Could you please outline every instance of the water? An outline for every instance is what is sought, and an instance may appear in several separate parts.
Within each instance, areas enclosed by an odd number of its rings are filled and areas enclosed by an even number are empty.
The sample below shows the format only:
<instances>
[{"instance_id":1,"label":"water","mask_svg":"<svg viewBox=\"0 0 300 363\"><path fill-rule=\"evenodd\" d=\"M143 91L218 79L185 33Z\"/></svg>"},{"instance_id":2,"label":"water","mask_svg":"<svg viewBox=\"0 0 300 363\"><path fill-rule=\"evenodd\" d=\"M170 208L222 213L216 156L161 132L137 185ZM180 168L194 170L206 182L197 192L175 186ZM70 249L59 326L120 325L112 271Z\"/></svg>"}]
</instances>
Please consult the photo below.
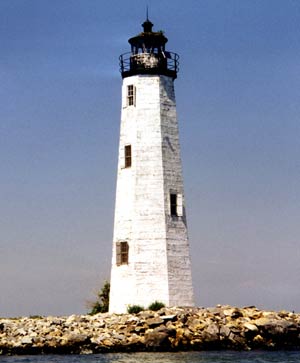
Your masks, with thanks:
<instances>
[{"instance_id":1,"label":"water","mask_svg":"<svg viewBox=\"0 0 300 363\"><path fill-rule=\"evenodd\" d=\"M237 363L300 363L300 351L286 352L287 351L277 352L191 352L169 353L131 353L87 355L43 355L31 356L11 356L13 357L0 356L0 363L226 363L230 362Z\"/></svg>"}]
</instances>

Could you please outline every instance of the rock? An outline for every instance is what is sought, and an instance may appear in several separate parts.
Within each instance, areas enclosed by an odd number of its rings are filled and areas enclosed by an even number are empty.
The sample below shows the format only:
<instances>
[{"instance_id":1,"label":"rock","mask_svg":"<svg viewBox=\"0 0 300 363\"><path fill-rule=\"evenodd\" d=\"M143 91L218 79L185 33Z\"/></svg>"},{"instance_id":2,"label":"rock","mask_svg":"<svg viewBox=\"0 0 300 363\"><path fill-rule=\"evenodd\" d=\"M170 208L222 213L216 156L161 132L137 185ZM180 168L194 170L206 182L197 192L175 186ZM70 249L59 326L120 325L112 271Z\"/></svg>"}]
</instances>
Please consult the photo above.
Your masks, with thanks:
<instances>
[{"instance_id":1,"label":"rock","mask_svg":"<svg viewBox=\"0 0 300 363\"><path fill-rule=\"evenodd\" d=\"M164 323L164 320L160 317L154 317L156 318L151 318L146 320L146 324L151 328L153 328L160 325Z\"/></svg>"},{"instance_id":2,"label":"rock","mask_svg":"<svg viewBox=\"0 0 300 363\"><path fill-rule=\"evenodd\" d=\"M257 332L258 330L257 326L253 324L247 322L247 323L244 324L244 328L253 332Z\"/></svg>"},{"instance_id":3,"label":"rock","mask_svg":"<svg viewBox=\"0 0 300 363\"><path fill-rule=\"evenodd\" d=\"M203 330L206 326L207 328L207 325L205 321L198 319L192 319L191 322L190 320L188 325L189 327L192 331L196 331Z\"/></svg>"},{"instance_id":4,"label":"rock","mask_svg":"<svg viewBox=\"0 0 300 363\"><path fill-rule=\"evenodd\" d=\"M171 315L167 315L161 316L161 319L165 322L171 321L175 321L177 319L177 315L173 315L175 314Z\"/></svg>"},{"instance_id":5,"label":"rock","mask_svg":"<svg viewBox=\"0 0 300 363\"><path fill-rule=\"evenodd\" d=\"M125 346L127 347L129 346L134 348L134 350L136 346L140 346L141 344L141 338L135 334L132 334L132 335L128 337L127 341Z\"/></svg>"},{"instance_id":6,"label":"rock","mask_svg":"<svg viewBox=\"0 0 300 363\"><path fill-rule=\"evenodd\" d=\"M257 319L252 322L258 327L261 327L266 325L270 323L270 320L267 318L264 317Z\"/></svg>"},{"instance_id":7,"label":"rock","mask_svg":"<svg viewBox=\"0 0 300 363\"><path fill-rule=\"evenodd\" d=\"M155 349L156 351L159 347L162 351L168 348L170 348L170 344L168 328L163 331L161 330L154 330L146 334L144 339L144 343L146 347Z\"/></svg>"},{"instance_id":8,"label":"rock","mask_svg":"<svg viewBox=\"0 0 300 363\"><path fill-rule=\"evenodd\" d=\"M230 319L236 319L240 317L243 317L243 313L240 309L232 308L230 309L225 309L223 312L224 315L230 317L232 318Z\"/></svg>"},{"instance_id":9,"label":"rock","mask_svg":"<svg viewBox=\"0 0 300 363\"><path fill-rule=\"evenodd\" d=\"M283 311L277 313L270 311L261 311L254 307L239 308L221 305L215 308L164 308L157 312L145 311L138 314L98 314L94 316L74 315L67 317L44 317L9 319L0 319L0 354L55 353L70 353L83 354L120 351L186 350L223 349L300 349L300 314Z\"/></svg>"},{"instance_id":10,"label":"rock","mask_svg":"<svg viewBox=\"0 0 300 363\"><path fill-rule=\"evenodd\" d=\"M21 335L25 336L27 333L24 328L21 328L16 330L17 335Z\"/></svg>"},{"instance_id":11,"label":"rock","mask_svg":"<svg viewBox=\"0 0 300 363\"><path fill-rule=\"evenodd\" d=\"M71 334L67 334L62 337L62 344L64 345L69 344L67 345L72 345L86 342L88 338L88 336L84 334L80 334L70 333Z\"/></svg>"},{"instance_id":12,"label":"rock","mask_svg":"<svg viewBox=\"0 0 300 363\"><path fill-rule=\"evenodd\" d=\"M102 342L103 345L111 347L112 345L113 347L113 342L109 339L104 339Z\"/></svg>"},{"instance_id":13,"label":"rock","mask_svg":"<svg viewBox=\"0 0 300 363\"><path fill-rule=\"evenodd\" d=\"M113 335L113 339L119 340L120 341L124 341L125 340L125 336L117 333L114 333Z\"/></svg>"},{"instance_id":14,"label":"rock","mask_svg":"<svg viewBox=\"0 0 300 363\"><path fill-rule=\"evenodd\" d=\"M264 340L261 335L256 335L253 340L255 343L260 343L264 342Z\"/></svg>"},{"instance_id":15,"label":"rock","mask_svg":"<svg viewBox=\"0 0 300 363\"><path fill-rule=\"evenodd\" d=\"M146 329L147 328L143 327L138 326L134 328L134 331L139 334L144 333L145 333Z\"/></svg>"},{"instance_id":16,"label":"rock","mask_svg":"<svg viewBox=\"0 0 300 363\"><path fill-rule=\"evenodd\" d=\"M215 349L219 349L219 345L218 344L220 340L220 328L218 324L213 323L213 324L208 325L208 327L204 330L202 335L203 339L206 343L209 346L213 346L210 348Z\"/></svg>"},{"instance_id":17,"label":"rock","mask_svg":"<svg viewBox=\"0 0 300 363\"><path fill-rule=\"evenodd\" d=\"M214 336L218 337L220 332L220 328L218 324L212 323L214 324L210 324L207 328L206 331L207 333L212 335L213 336Z\"/></svg>"},{"instance_id":18,"label":"rock","mask_svg":"<svg viewBox=\"0 0 300 363\"><path fill-rule=\"evenodd\" d=\"M222 325L220 328L219 335L220 333L220 338L228 338L232 332L231 331L229 327L225 325Z\"/></svg>"},{"instance_id":19,"label":"rock","mask_svg":"<svg viewBox=\"0 0 300 363\"><path fill-rule=\"evenodd\" d=\"M32 344L32 340L33 341L32 337L28 336L26 336L22 338L20 342L22 343L20 344Z\"/></svg>"}]
</instances>

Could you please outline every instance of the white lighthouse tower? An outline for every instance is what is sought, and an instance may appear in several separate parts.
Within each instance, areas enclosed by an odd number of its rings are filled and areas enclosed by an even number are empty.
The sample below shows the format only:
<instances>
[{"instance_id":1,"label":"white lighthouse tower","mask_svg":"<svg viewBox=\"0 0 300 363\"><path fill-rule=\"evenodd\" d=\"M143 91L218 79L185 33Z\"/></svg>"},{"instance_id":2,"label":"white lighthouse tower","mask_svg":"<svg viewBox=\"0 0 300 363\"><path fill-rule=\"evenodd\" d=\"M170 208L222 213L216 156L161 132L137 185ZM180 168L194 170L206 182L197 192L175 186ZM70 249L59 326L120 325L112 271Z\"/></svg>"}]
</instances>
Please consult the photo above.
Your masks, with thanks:
<instances>
[{"instance_id":1,"label":"white lighthouse tower","mask_svg":"<svg viewBox=\"0 0 300 363\"><path fill-rule=\"evenodd\" d=\"M110 302L109 312L124 313L129 305L139 305L147 307L154 301L161 301L167 306L194 306L191 269L181 163L174 85L178 69L178 55L165 50L167 39L162 32L152 32L153 25L148 18L143 24L143 31L135 37L130 38L131 52L120 56L121 73L123 77L121 122L116 197L112 260Z\"/></svg>"}]
</instances>

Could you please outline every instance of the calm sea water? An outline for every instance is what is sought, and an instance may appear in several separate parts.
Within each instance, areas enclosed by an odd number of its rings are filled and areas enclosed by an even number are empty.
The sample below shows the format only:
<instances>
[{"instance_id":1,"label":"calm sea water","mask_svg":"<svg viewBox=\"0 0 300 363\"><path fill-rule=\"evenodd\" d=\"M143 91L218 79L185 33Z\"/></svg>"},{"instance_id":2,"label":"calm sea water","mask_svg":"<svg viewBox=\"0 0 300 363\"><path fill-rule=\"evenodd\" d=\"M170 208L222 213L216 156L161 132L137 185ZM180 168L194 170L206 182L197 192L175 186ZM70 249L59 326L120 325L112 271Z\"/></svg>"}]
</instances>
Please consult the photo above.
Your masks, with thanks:
<instances>
[{"instance_id":1,"label":"calm sea water","mask_svg":"<svg viewBox=\"0 0 300 363\"><path fill-rule=\"evenodd\" d=\"M300 363L300 351L295 351L293 352L198 352L176 353L153 353L109 354L87 355L75 356L77 355L57 355L35 356L14 356L10 357L0 356L0 363L227 363L231 362L238 363Z\"/></svg>"}]
</instances>

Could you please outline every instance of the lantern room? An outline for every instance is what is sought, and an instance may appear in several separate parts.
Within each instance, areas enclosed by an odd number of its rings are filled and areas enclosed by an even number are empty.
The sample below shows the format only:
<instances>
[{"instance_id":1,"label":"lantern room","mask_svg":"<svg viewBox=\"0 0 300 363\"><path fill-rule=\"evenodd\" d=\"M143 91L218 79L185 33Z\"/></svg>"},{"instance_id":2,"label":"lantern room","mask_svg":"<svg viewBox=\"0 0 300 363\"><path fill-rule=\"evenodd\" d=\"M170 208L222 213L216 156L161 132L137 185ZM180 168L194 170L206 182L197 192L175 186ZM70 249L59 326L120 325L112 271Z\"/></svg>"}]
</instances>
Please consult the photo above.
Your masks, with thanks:
<instances>
[{"instance_id":1,"label":"lantern room","mask_svg":"<svg viewBox=\"0 0 300 363\"><path fill-rule=\"evenodd\" d=\"M162 31L156 32L152 30L153 24L148 18L142 25L144 31L128 40L128 41L131 46L131 52L123 54L119 57L120 63L120 71L123 78L135 75L144 74L166 75L175 79L177 76L179 61L178 63L179 55L173 52L166 51L165 46L168 40Z\"/></svg>"}]
</instances>

